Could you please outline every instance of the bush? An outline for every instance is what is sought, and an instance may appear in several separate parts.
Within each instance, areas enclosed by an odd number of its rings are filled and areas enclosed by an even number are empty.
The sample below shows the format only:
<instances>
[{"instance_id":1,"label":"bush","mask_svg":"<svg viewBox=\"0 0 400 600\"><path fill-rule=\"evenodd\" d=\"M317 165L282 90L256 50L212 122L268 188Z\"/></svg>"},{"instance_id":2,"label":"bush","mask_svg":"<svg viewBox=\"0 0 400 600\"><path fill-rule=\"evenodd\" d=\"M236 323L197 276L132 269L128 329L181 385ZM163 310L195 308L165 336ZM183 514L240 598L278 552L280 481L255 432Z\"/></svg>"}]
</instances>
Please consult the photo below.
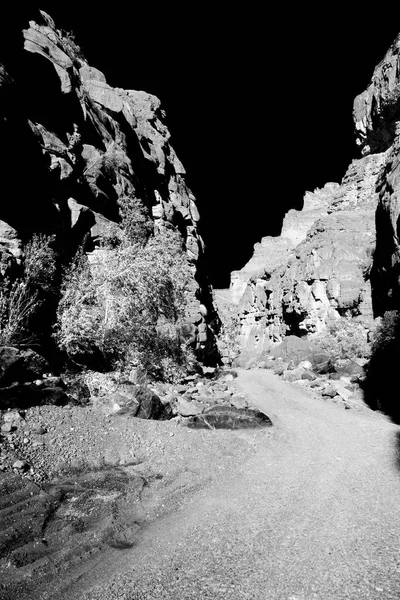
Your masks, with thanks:
<instances>
[{"instance_id":1,"label":"bush","mask_svg":"<svg viewBox=\"0 0 400 600\"><path fill-rule=\"evenodd\" d=\"M51 313L48 309L47 303L50 296L54 297L57 293L57 262L56 253L52 248L53 238L40 235L34 235L24 248L25 259L23 273L13 282L7 280L2 282L0 293L0 344L7 345L29 344L39 340L39 331L43 331L47 328L44 320L51 320Z\"/></svg>"},{"instance_id":2,"label":"bush","mask_svg":"<svg viewBox=\"0 0 400 600\"><path fill-rule=\"evenodd\" d=\"M368 358L371 351L368 339L368 329L362 320L356 318L342 317L334 323L322 334L315 337L319 347L329 355L332 360L341 359Z\"/></svg>"},{"instance_id":3,"label":"bush","mask_svg":"<svg viewBox=\"0 0 400 600\"><path fill-rule=\"evenodd\" d=\"M146 208L138 198L123 197L118 200L119 208L119 212L121 219L121 225L128 243L138 243L142 245L148 240L153 230L153 223Z\"/></svg>"},{"instance_id":4,"label":"bush","mask_svg":"<svg viewBox=\"0 0 400 600\"><path fill-rule=\"evenodd\" d=\"M394 310L385 312L380 324L377 328L374 335L372 343L372 352L375 357L378 354L388 354L395 345L399 342L400 332L400 312Z\"/></svg>"},{"instance_id":5,"label":"bush","mask_svg":"<svg viewBox=\"0 0 400 600\"><path fill-rule=\"evenodd\" d=\"M55 337L60 346L64 350L72 357L93 353L97 347L101 347L101 328L102 316L99 309L96 316L96 297L95 283L92 276L88 260L81 247L64 275L61 290L61 297L57 311L56 332Z\"/></svg>"},{"instance_id":6,"label":"bush","mask_svg":"<svg viewBox=\"0 0 400 600\"><path fill-rule=\"evenodd\" d=\"M27 344L34 341L34 337L29 330L28 324L30 318L37 308L38 304L37 295L31 293L26 283L22 280L17 280L11 284L4 284L0 293L0 345L10 345Z\"/></svg>"},{"instance_id":7,"label":"bush","mask_svg":"<svg viewBox=\"0 0 400 600\"><path fill-rule=\"evenodd\" d=\"M106 248L96 250L89 261L81 251L66 274L62 286L62 297L59 305L56 335L57 341L70 357L77 361L82 361L100 354L105 363L111 367L128 368L141 365L153 378L174 379L186 368L188 357L182 350L177 326L184 317L186 308L186 296L190 279L190 270L179 235L169 230L149 239L145 246L138 243L124 244L113 250Z\"/></svg>"},{"instance_id":8,"label":"bush","mask_svg":"<svg viewBox=\"0 0 400 600\"><path fill-rule=\"evenodd\" d=\"M368 369L368 380L367 378L369 402L374 408L381 408L397 420L400 418L400 404L397 391L398 384L397 377L397 371L399 367L400 345L400 311L387 311L384 315L380 324L376 329L372 343L371 356Z\"/></svg>"},{"instance_id":9,"label":"bush","mask_svg":"<svg viewBox=\"0 0 400 600\"><path fill-rule=\"evenodd\" d=\"M24 262L24 279L26 283L30 288L43 293L57 293L57 274L58 272L56 251L51 247L54 242L54 236L46 236L39 234L34 234L32 238L24 248L25 259Z\"/></svg>"}]
</instances>

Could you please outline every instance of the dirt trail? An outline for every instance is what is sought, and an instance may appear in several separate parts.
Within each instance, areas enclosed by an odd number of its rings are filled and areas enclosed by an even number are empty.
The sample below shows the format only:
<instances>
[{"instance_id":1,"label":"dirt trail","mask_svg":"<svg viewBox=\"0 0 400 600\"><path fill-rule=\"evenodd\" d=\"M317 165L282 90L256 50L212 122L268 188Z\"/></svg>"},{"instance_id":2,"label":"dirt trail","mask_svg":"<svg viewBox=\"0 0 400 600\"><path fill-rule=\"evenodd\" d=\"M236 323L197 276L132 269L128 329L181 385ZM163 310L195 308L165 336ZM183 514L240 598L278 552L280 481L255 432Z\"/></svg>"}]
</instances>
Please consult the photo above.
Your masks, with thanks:
<instances>
[{"instance_id":1,"label":"dirt trail","mask_svg":"<svg viewBox=\"0 0 400 600\"><path fill-rule=\"evenodd\" d=\"M234 472L223 474L218 482L193 495L180 510L160 519L147 528L137 546L125 552L114 551L83 573L76 584L57 592L57 599L104 600L214 599L311 600L400 599L400 474L396 452L397 428L382 415L365 410L344 410L325 401L312 398L300 388L283 382L276 376L265 370L240 371L237 384L274 422L273 434L244 432L244 436L253 437L258 451ZM56 598L48 592L39 597L43 599Z\"/></svg>"}]
</instances>

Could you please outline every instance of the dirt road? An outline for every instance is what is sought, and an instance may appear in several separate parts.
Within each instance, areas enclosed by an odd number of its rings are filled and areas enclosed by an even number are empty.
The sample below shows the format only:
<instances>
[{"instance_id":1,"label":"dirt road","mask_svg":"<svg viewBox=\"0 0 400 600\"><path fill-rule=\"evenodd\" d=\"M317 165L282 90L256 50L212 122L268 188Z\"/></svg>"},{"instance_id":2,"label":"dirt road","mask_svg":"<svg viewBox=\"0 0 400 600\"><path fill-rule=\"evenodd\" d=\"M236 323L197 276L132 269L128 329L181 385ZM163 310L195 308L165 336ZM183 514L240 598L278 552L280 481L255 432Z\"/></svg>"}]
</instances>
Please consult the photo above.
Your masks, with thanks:
<instances>
[{"instance_id":1,"label":"dirt road","mask_svg":"<svg viewBox=\"0 0 400 600\"><path fill-rule=\"evenodd\" d=\"M381 414L367 411L345 410L322 400L312 398L299 388L283 382L267 370L240 371L237 386L250 395L255 405L269 415L274 424L273 435L265 431L256 434L257 452L234 473L222 474L218 482L191 497L182 509L155 522L146 531L138 545L129 551L111 554L59 597L84 600L234 599L265 600L387 600L400 598L400 473L396 449L399 429Z\"/></svg>"}]
</instances>

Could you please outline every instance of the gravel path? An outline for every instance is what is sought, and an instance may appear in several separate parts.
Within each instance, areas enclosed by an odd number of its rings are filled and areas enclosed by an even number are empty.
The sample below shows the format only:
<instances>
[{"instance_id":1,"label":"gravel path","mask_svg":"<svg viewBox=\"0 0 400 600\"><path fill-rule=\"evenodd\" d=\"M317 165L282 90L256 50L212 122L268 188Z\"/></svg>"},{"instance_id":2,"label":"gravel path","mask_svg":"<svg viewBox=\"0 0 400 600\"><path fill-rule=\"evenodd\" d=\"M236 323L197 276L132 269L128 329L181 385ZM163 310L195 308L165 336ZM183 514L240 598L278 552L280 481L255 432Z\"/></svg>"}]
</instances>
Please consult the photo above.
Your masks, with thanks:
<instances>
[{"instance_id":1,"label":"gravel path","mask_svg":"<svg viewBox=\"0 0 400 600\"><path fill-rule=\"evenodd\" d=\"M233 472L223 473L218 481L190 498L180 510L158 520L147 529L136 547L128 551L111 553L83 574L78 583L56 597L60 600L160 600L240 599L259 600L357 600L398 600L400 596L400 471L396 453L399 429L380 414L362 410L344 410L325 401L312 398L300 388L283 382L268 370L240 371L236 386L252 398L255 405L267 413L275 425L273 434L258 433L257 452Z\"/></svg>"}]
</instances>

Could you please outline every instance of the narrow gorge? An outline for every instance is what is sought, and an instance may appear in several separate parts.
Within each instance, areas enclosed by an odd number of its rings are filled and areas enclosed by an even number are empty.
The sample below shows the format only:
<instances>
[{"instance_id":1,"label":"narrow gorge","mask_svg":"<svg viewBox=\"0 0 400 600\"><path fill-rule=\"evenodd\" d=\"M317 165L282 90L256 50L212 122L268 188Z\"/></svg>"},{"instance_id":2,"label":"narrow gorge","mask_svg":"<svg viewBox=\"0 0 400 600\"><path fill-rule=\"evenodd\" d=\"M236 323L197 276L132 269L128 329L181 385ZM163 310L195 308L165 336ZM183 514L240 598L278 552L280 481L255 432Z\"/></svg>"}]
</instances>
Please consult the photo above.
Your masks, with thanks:
<instances>
[{"instance_id":1,"label":"narrow gorge","mask_svg":"<svg viewBox=\"0 0 400 600\"><path fill-rule=\"evenodd\" d=\"M255 244L251 259L232 273L229 289L213 289L204 239L204 218L219 214L209 198L197 199L188 183L191 179L173 146L163 99L147 91L111 86L109 75L88 62L73 32L65 31L46 11L23 9L0 55L1 202L0 225L0 600L196 600L200 598L267 600L396 600L399 588L397 538L400 405L394 392L400 342L400 34L377 66L368 87L354 99L353 117L357 154L339 181L305 192L301 209L286 210L279 236L267 235ZM174 68L184 80L183 68L171 59L171 48L156 54L163 67ZM206 142L217 152L235 152L210 129ZM211 167L202 165L203 187L212 187ZM281 212L271 205L271 215L283 214L283 206L299 206L295 197L282 203ZM231 128L244 127L248 118L244 109ZM218 255L211 257L214 271L225 266ZM187 124L195 145L197 132L195 120ZM213 110L226 102L213 93ZM246 209L246 199L240 198L239 217ZM249 142L247 161L257 153ZM251 186L252 169L242 169ZM229 196L229 211L237 210Z\"/></svg>"}]
</instances>

